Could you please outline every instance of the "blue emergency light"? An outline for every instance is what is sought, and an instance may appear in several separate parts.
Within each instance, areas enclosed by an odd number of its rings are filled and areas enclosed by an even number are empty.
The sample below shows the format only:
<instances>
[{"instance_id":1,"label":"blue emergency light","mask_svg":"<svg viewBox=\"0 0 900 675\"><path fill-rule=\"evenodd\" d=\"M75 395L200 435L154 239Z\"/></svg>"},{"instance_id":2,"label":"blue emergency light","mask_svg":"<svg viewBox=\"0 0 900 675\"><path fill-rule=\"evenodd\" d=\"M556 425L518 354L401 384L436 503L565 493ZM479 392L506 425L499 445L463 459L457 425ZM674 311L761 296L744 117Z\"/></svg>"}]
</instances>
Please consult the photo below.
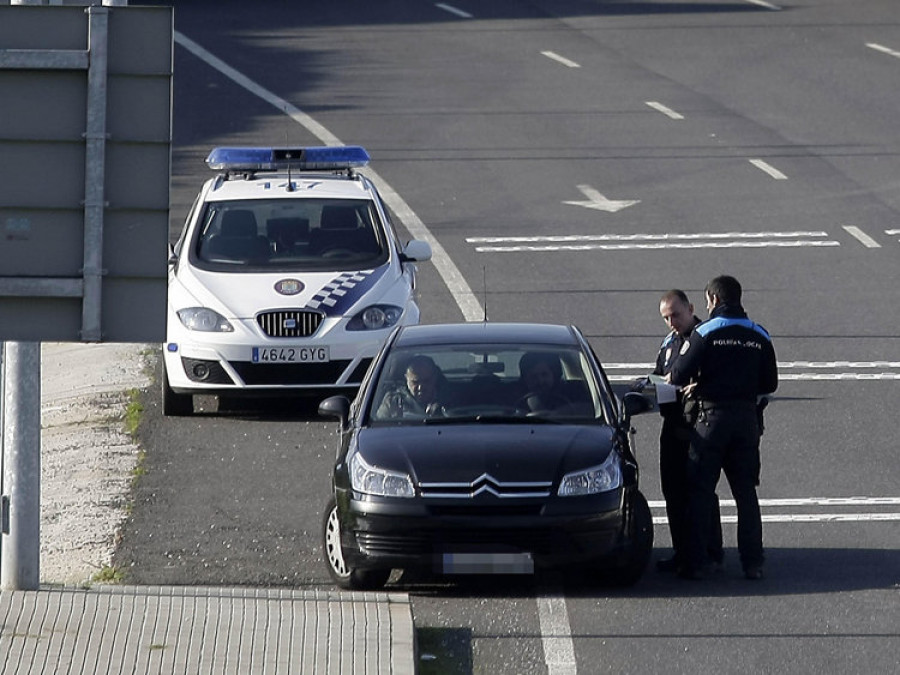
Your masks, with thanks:
<instances>
[{"instance_id":1,"label":"blue emergency light","mask_svg":"<svg viewBox=\"0 0 900 675\"><path fill-rule=\"evenodd\" d=\"M217 147L212 150L205 161L210 169L218 171L273 171L290 169L295 170L340 170L366 166L371 158L362 146L317 146L315 147L294 147L278 148L256 147Z\"/></svg>"}]
</instances>

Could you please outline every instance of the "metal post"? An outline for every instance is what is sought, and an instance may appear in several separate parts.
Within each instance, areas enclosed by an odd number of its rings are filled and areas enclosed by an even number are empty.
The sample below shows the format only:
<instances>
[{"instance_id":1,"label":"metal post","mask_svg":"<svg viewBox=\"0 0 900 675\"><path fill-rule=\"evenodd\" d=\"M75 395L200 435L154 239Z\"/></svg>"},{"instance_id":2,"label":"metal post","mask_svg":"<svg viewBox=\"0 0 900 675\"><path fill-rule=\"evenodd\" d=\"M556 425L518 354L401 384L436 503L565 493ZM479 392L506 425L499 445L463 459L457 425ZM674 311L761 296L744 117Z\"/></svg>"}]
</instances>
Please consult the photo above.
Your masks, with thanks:
<instances>
[{"instance_id":1,"label":"metal post","mask_svg":"<svg viewBox=\"0 0 900 675\"><path fill-rule=\"evenodd\" d=\"M88 46L89 54L85 164L84 247L83 269L84 291L82 310L82 328L81 337L83 341L101 341L102 280L103 274L103 243L105 200L105 175L108 40L108 26L109 8L92 6L87 9L89 24Z\"/></svg>"},{"instance_id":2,"label":"metal post","mask_svg":"<svg viewBox=\"0 0 900 675\"><path fill-rule=\"evenodd\" d=\"M3 468L3 507L2 548L0 564L0 590L38 590L40 582L40 466L41 432L40 343L28 342L7 342L5 346L3 396L4 413L3 446L4 455Z\"/></svg>"}]
</instances>

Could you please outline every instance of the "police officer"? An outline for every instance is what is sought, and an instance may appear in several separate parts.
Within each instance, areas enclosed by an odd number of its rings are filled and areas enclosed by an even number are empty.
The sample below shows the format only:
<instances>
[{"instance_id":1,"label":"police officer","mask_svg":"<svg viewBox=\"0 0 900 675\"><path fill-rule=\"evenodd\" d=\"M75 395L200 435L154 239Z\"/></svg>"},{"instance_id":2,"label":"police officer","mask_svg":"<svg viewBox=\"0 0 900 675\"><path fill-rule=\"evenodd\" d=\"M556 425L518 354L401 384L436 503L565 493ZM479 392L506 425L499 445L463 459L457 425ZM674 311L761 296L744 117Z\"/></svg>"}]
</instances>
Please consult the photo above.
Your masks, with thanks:
<instances>
[{"instance_id":1,"label":"police officer","mask_svg":"<svg viewBox=\"0 0 900 675\"><path fill-rule=\"evenodd\" d=\"M686 565L679 571L680 576L691 579L703 578L708 567L707 552L710 535L710 514L713 508L716 486L723 469L737 505L738 519L738 547L745 578L762 579L764 558L761 517L756 489L760 471L758 402L761 396L776 391L778 378L775 354L769 333L749 319L741 304L742 287L733 276L718 276L708 283L705 291L710 320L698 325L682 346L681 353L669 376L671 383L684 386L696 379L693 393L698 401L698 418L691 436L688 466L689 504L689 533Z\"/></svg>"},{"instance_id":2,"label":"police officer","mask_svg":"<svg viewBox=\"0 0 900 675\"><path fill-rule=\"evenodd\" d=\"M662 572L676 572L686 561L688 526L688 504L687 469L691 427L685 420L683 404L679 393L679 400L660 404L659 409L663 419L660 435L660 479L673 548L673 557L657 560L657 569ZM701 321L694 313L694 308L683 289L672 289L662 295L659 305L660 314L670 331L662 341L656 359L654 375L665 376L670 373L678 358L684 341ZM723 557L719 502L716 496L712 509L710 526L709 557L715 563L721 563Z\"/></svg>"}]
</instances>

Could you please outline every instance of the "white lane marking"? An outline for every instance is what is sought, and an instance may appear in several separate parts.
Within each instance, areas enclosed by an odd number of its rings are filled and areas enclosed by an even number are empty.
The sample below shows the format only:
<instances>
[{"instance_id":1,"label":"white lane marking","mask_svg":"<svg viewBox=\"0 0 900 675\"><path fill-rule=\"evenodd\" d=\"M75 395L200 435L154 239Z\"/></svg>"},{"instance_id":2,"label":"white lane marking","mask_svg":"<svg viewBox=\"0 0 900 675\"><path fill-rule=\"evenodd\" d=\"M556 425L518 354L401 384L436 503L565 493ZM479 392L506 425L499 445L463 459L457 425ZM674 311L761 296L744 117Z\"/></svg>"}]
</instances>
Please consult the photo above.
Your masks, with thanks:
<instances>
[{"instance_id":1,"label":"white lane marking","mask_svg":"<svg viewBox=\"0 0 900 675\"><path fill-rule=\"evenodd\" d=\"M843 226L844 230L863 244L866 248L879 248L882 246L871 237L864 232L857 226Z\"/></svg>"},{"instance_id":2,"label":"white lane marking","mask_svg":"<svg viewBox=\"0 0 900 675\"><path fill-rule=\"evenodd\" d=\"M746 0L747 2L775 11L780 11L781 7L768 2L765 0Z\"/></svg>"},{"instance_id":3,"label":"white lane marking","mask_svg":"<svg viewBox=\"0 0 900 675\"><path fill-rule=\"evenodd\" d=\"M868 497L856 496L854 497L839 497L781 498L759 499L759 503L762 508L771 507L806 506L900 506L900 497ZM648 502L651 508L664 508L665 504L664 500L653 500ZM720 499L720 506L735 507L737 503L732 499Z\"/></svg>"},{"instance_id":4,"label":"white lane marking","mask_svg":"<svg viewBox=\"0 0 900 675\"><path fill-rule=\"evenodd\" d=\"M852 507L891 506L900 506L900 498L890 497L845 497L841 498L797 498L759 499L760 508L808 507L823 506L831 507L840 506ZM766 514L762 514L762 522L795 522L799 523L818 522L889 522L900 521L900 513L880 512L867 513L861 512L856 513L847 512L841 513ZM651 509L661 509L665 507L665 502L661 500L654 500L649 502ZM735 508L736 504L733 499L722 499L719 506ZM722 517L722 523L737 523L737 515L726 515ZM668 522L666 516L654 516L654 524L664 524Z\"/></svg>"},{"instance_id":5,"label":"white lane marking","mask_svg":"<svg viewBox=\"0 0 900 675\"><path fill-rule=\"evenodd\" d=\"M839 241L817 239L828 235L824 231L796 231L790 232L663 233L650 234L546 235L495 237L470 237L465 240L469 243L483 244L475 247L476 252L545 252L554 251L692 249L702 248L829 247L841 246ZM496 244L514 244L508 246Z\"/></svg>"},{"instance_id":6,"label":"white lane marking","mask_svg":"<svg viewBox=\"0 0 900 675\"><path fill-rule=\"evenodd\" d=\"M887 381L900 380L900 362L888 361L857 362L845 361L825 362L795 361L795 362L778 362L779 376L780 381ZM622 363L611 362L603 364L610 382L630 382L643 377L656 366L652 363ZM898 372L802 372L796 373L784 372L785 369L831 370L844 369L896 369Z\"/></svg>"},{"instance_id":7,"label":"white lane marking","mask_svg":"<svg viewBox=\"0 0 900 675\"><path fill-rule=\"evenodd\" d=\"M539 622L545 661L549 675L574 675L577 671L574 649L565 598L561 593L554 593L547 596L541 596L537 598Z\"/></svg>"},{"instance_id":8,"label":"white lane marking","mask_svg":"<svg viewBox=\"0 0 900 675\"><path fill-rule=\"evenodd\" d=\"M885 234L890 235L888 236L896 235L900 234L900 229L887 229L889 230L885 230Z\"/></svg>"},{"instance_id":9,"label":"white lane marking","mask_svg":"<svg viewBox=\"0 0 900 675\"><path fill-rule=\"evenodd\" d=\"M413 237L428 241L433 251L432 262L457 303L466 321L480 321L484 316L482 307L457 267L445 250L403 199L372 168L366 168L365 173L375 184L385 202L394 212ZM259 85L181 33L175 31L175 41L240 86L270 104L305 128L325 145L344 145L337 137L311 117L285 100Z\"/></svg>"},{"instance_id":10,"label":"white lane marking","mask_svg":"<svg viewBox=\"0 0 900 675\"><path fill-rule=\"evenodd\" d=\"M473 18L473 15L466 12L450 5L442 3L436 3L435 5L436 7L462 18Z\"/></svg>"},{"instance_id":11,"label":"white lane marking","mask_svg":"<svg viewBox=\"0 0 900 675\"><path fill-rule=\"evenodd\" d=\"M900 361L787 361L777 362L778 370L796 368L821 369L852 368L900 368ZM605 370L626 369L639 369L654 368L656 364L648 362L610 362L602 364Z\"/></svg>"},{"instance_id":12,"label":"white lane marking","mask_svg":"<svg viewBox=\"0 0 900 675\"><path fill-rule=\"evenodd\" d=\"M900 513L839 514L833 513L831 514L781 514L777 515L765 514L761 516L762 522L775 523L801 523L824 522L895 522L900 521ZM721 516L721 523L737 523L737 515ZM664 516L656 516L652 518L654 524L666 524L669 520Z\"/></svg>"},{"instance_id":13,"label":"white lane marking","mask_svg":"<svg viewBox=\"0 0 900 675\"><path fill-rule=\"evenodd\" d=\"M710 248L717 249L740 248L763 248L767 247L784 248L813 247L835 247L841 244L836 241L810 241L738 241L734 242L656 243L608 244L538 245L500 246L480 246L475 248L476 252L539 252L604 250L611 251L634 250L689 249Z\"/></svg>"},{"instance_id":14,"label":"white lane marking","mask_svg":"<svg viewBox=\"0 0 900 675\"><path fill-rule=\"evenodd\" d=\"M564 57L552 51L542 51L541 54L566 66L572 68L581 68L580 64Z\"/></svg>"},{"instance_id":15,"label":"white lane marking","mask_svg":"<svg viewBox=\"0 0 900 675\"><path fill-rule=\"evenodd\" d=\"M788 177L783 173L763 160L759 159L749 159L750 163L766 173L773 178L777 180L787 180Z\"/></svg>"},{"instance_id":16,"label":"white lane marking","mask_svg":"<svg viewBox=\"0 0 900 675\"><path fill-rule=\"evenodd\" d=\"M866 43L866 46L872 49L895 57L900 58L900 52L879 44L875 43Z\"/></svg>"},{"instance_id":17,"label":"white lane marking","mask_svg":"<svg viewBox=\"0 0 900 675\"><path fill-rule=\"evenodd\" d=\"M659 102L653 101L647 101L646 105L664 114L674 120L683 120L684 116Z\"/></svg>"},{"instance_id":18,"label":"white lane marking","mask_svg":"<svg viewBox=\"0 0 900 675\"><path fill-rule=\"evenodd\" d=\"M826 237L827 233L823 231L789 231L785 232L770 231L766 232L730 232L718 233L714 232L692 233L647 233L625 234L571 235L496 236L492 237L470 237L465 240L470 243L498 243L561 242L600 241L655 241L713 239L753 239L776 238L819 238Z\"/></svg>"}]
</instances>

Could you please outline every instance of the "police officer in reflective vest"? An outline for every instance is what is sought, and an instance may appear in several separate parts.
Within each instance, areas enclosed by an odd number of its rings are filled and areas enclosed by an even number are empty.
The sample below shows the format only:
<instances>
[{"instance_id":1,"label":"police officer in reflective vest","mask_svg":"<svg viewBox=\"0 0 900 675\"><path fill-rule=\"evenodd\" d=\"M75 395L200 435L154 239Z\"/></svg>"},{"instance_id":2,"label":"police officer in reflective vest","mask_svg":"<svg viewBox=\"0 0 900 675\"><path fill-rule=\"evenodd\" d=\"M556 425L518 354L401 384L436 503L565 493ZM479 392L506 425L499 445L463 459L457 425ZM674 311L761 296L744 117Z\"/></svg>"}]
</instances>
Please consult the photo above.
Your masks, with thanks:
<instances>
[{"instance_id":1,"label":"police officer in reflective vest","mask_svg":"<svg viewBox=\"0 0 900 675\"><path fill-rule=\"evenodd\" d=\"M682 347L680 356L669 376L673 384L684 386L696 379L691 393L696 400L697 417L692 434L688 465L689 505L689 540L686 565L678 572L683 578L701 579L708 568L707 550L710 539L710 516L716 496L714 491L723 470L736 502L738 515L738 547L745 578L762 579L764 558L761 517L756 489L759 483L760 459L761 409L758 404L764 395L774 392L778 383L776 359L771 339L767 331L749 319L741 304L742 287L733 276L719 276L707 283L706 294L709 319L695 328Z\"/></svg>"},{"instance_id":2,"label":"police officer in reflective vest","mask_svg":"<svg viewBox=\"0 0 900 675\"><path fill-rule=\"evenodd\" d=\"M687 472L691 427L685 420L683 403L680 393L677 401L658 404L663 421L660 436L660 480L673 549L673 557L657 560L657 569L662 572L677 572L685 563L685 553L688 548L688 497ZM702 321L694 314L694 308L683 289L672 289L662 295L659 306L660 315L670 330L660 345L653 374L664 377L670 373L678 359L685 340ZM713 563L721 563L723 558L721 525L718 498L715 497L711 511L710 534L708 553Z\"/></svg>"}]
</instances>

